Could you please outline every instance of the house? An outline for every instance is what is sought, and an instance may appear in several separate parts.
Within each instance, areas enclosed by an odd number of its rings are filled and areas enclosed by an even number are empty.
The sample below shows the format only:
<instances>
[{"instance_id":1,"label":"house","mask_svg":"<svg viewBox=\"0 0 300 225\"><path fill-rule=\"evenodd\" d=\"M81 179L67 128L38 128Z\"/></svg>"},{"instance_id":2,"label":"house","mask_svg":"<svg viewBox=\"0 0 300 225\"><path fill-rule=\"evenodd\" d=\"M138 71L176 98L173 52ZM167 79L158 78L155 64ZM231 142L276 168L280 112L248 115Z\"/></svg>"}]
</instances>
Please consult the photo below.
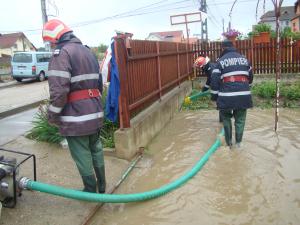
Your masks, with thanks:
<instances>
[{"instance_id":1,"label":"house","mask_svg":"<svg viewBox=\"0 0 300 225\"><path fill-rule=\"evenodd\" d=\"M291 27L293 32L299 32L300 30L300 0L297 0L295 3L294 7L294 11L295 15L291 20L292 27L291 25Z\"/></svg>"},{"instance_id":2,"label":"house","mask_svg":"<svg viewBox=\"0 0 300 225\"><path fill-rule=\"evenodd\" d=\"M291 21L295 16L294 6L287 6L285 7L281 7L281 14L279 19L281 28L282 31L285 27L292 27L292 23ZM259 23L263 23L271 25L272 30L275 30L276 28L276 22L275 11L273 10L271 10L262 15L260 19Z\"/></svg>"},{"instance_id":3,"label":"house","mask_svg":"<svg viewBox=\"0 0 300 225\"><path fill-rule=\"evenodd\" d=\"M147 40L160 41L177 42L183 42L184 40L184 38L183 31L179 30L180 31L170 31L158 32L154 32L150 33L146 39Z\"/></svg>"},{"instance_id":4,"label":"house","mask_svg":"<svg viewBox=\"0 0 300 225\"><path fill-rule=\"evenodd\" d=\"M0 35L0 57L2 57L2 54L12 56L14 52L21 51L36 51L36 49L35 47L22 32L18 32L20 33L1 34Z\"/></svg>"},{"instance_id":5,"label":"house","mask_svg":"<svg viewBox=\"0 0 300 225\"><path fill-rule=\"evenodd\" d=\"M194 44L198 42L199 38L198 40L198 37L189 37L189 42L190 44ZM186 44L187 40L187 39L185 39L184 41Z\"/></svg>"}]
</instances>

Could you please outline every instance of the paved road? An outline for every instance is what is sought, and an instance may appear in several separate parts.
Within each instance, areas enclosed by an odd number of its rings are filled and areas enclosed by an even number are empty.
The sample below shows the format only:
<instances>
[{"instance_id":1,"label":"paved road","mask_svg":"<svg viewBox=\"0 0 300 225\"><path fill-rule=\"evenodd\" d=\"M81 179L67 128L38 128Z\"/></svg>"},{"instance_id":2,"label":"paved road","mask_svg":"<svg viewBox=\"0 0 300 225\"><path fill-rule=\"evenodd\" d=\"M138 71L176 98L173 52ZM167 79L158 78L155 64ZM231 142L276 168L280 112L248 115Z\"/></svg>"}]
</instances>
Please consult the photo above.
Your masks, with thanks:
<instances>
[{"instance_id":1,"label":"paved road","mask_svg":"<svg viewBox=\"0 0 300 225\"><path fill-rule=\"evenodd\" d=\"M36 82L28 81L26 82L19 83L17 84L12 86L0 88L0 115L4 115L6 111L7 112L11 112L9 115L14 114L14 110L17 110L23 107L23 108L29 105L35 105L33 104L49 98L49 92L48 83L47 81L41 82Z\"/></svg>"},{"instance_id":2,"label":"paved road","mask_svg":"<svg viewBox=\"0 0 300 225\"><path fill-rule=\"evenodd\" d=\"M0 146L4 145L24 134L32 128L32 122L37 111L37 108L35 108L18 114L7 117L3 119L0 119Z\"/></svg>"}]
</instances>

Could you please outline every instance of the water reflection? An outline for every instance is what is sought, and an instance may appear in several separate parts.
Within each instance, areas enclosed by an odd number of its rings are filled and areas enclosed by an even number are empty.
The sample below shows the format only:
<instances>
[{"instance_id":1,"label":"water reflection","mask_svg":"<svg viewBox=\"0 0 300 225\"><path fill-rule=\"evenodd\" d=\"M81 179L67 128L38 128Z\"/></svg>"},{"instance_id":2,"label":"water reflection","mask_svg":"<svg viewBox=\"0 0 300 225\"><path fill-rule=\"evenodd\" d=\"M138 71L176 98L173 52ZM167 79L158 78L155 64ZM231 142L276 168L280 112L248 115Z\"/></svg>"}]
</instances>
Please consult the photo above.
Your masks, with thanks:
<instances>
[{"instance_id":1,"label":"water reflection","mask_svg":"<svg viewBox=\"0 0 300 225\"><path fill-rule=\"evenodd\" d=\"M278 134L274 133L274 110L249 110L242 150L229 151L226 147L222 147L213 155L205 166L195 177L182 187L160 198L140 203L118 204L106 204L96 216L91 224L98 225L142 225L169 225L173 224L184 225L188 224L195 225L201 224L210 225L220 224L225 225L241 224L248 225L286 224L295 225L300 225L300 110L281 110ZM128 193L145 191L159 187L178 178L191 168L213 142L220 128L217 118L217 111L201 111L199 112L182 112L177 114L174 119L151 143L144 159L132 173L118 191L118 193Z\"/></svg>"}]
</instances>

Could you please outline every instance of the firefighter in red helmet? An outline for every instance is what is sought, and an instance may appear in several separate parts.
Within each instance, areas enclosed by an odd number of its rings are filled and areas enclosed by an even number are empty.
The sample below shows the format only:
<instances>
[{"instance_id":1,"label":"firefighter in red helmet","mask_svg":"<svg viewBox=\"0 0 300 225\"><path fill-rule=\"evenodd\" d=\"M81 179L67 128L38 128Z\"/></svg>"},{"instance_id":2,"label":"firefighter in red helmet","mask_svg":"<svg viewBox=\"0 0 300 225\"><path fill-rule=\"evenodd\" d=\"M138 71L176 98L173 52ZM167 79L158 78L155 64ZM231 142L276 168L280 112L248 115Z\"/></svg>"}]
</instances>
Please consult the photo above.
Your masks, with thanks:
<instances>
[{"instance_id":1,"label":"firefighter in red helmet","mask_svg":"<svg viewBox=\"0 0 300 225\"><path fill-rule=\"evenodd\" d=\"M92 192L97 192L97 185L99 193L104 193L106 184L103 152L100 140L100 129L103 123L103 111L98 83L99 79L99 64L94 54L85 46L81 42L73 33L72 30L61 21L56 19L51 19L44 26L42 35L44 41L49 42L56 46L54 53L49 63L49 80L50 102L48 110L48 122L59 127L60 134L66 137L69 147L71 155L76 164L83 181L84 187L83 191Z\"/></svg>"},{"instance_id":2,"label":"firefighter in red helmet","mask_svg":"<svg viewBox=\"0 0 300 225\"><path fill-rule=\"evenodd\" d=\"M200 56L198 57L197 57L194 63L194 66L198 68L202 68L202 69L205 74L207 78L206 83L202 88L202 91L207 91L210 87L211 73L213 69L214 64L211 61L210 63L210 58L206 56L207 57Z\"/></svg>"},{"instance_id":3,"label":"firefighter in red helmet","mask_svg":"<svg viewBox=\"0 0 300 225\"><path fill-rule=\"evenodd\" d=\"M216 65L216 64L211 62L209 57L200 56L198 57L197 57L194 63L194 66L197 68L202 68L202 69L205 74L207 78L205 85L202 88L202 92L206 91L210 89L211 78L212 72L214 69ZM223 114L219 113L219 122L222 122L222 115Z\"/></svg>"}]
</instances>

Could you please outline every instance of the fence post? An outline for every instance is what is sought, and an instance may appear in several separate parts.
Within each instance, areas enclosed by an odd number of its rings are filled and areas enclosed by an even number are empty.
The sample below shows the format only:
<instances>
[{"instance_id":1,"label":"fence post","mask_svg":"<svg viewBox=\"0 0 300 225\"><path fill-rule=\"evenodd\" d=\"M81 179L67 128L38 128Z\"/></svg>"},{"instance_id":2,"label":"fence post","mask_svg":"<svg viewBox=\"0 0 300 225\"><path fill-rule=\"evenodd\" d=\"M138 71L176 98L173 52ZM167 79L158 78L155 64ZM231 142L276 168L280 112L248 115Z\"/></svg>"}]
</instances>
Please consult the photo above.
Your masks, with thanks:
<instances>
[{"instance_id":1,"label":"fence post","mask_svg":"<svg viewBox=\"0 0 300 225\"><path fill-rule=\"evenodd\" d=\"M180 74L181 76L180 67L180 62L179 47L179 43L176 43L176 47L177 59L177 73L178 83L178 87L180 84Z\"/></svg>"},{"instance_id":2,"label":"fence post","mask_svg":"<svg viewBox=\"0 0 300 225\"><path fill-rule=\"evenodd\" d=\"M158 75L157 73L158 77L159 93L159 97L161 101L162 94L162 90L161 83L162 83L161 78L161 73L160 58L160 54L159 43L157 40L156 44L157 58L157 67Z\"/></svg>"},{"instance_id":3,"label":"fence post","mask_svg":"<svg viewBox=\"0 0 300 225\"><path fill-rule=\"evenodd\" d=\"M187 57L186 66L187 72L185 73L189 73L189 41L186 45L186 59ZM190 76L189 77L190 79Z\"/></svg>"},{"instance_id":4,"label":"fence post","mask_svg":"<svg viewBox=\"0 0 300 225\"><path fill-rule=\"evenodd\" d=\"M131 127L130 126L130 117L128 91L127 70L127 50L125 44L125 39L120 38L116 38L115 41L115 54L119 72L120 89L119 104L119 111L120 125L120 129L127 128Z\"/></svg>"}]
</instances>

